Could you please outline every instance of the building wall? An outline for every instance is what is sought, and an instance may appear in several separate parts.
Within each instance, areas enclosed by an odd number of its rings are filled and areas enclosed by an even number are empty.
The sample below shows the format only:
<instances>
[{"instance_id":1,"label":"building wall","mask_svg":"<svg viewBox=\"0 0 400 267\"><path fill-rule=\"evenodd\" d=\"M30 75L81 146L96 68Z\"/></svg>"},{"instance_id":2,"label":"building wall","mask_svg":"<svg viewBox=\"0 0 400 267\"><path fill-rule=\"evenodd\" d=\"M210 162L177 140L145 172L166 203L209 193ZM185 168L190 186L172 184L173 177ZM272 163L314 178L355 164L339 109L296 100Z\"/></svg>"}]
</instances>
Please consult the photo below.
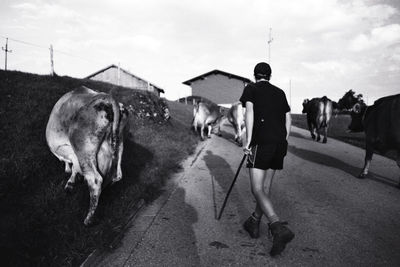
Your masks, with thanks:
<instances>
[{"instance_id":1,"label":"building wall","mask_svg":"<svg viewBox=\"0 0 400 267\"><path fill-rule=\"evenodd\" d=\"M201 96L206 98L218 104L231 104L234 102L238 101L242 94L245 86L245 83L242 81L234 78L230 78L224 75L220 74L212 74L202 79L197 80L191 83L192 95L197 96Z\"/></svg>"},{"instance_id":2,"label":"building wall","mask_svg":"<svg viewBox=\"0 0 400 267\"><path fill-rule=\"evenodd\" d=\"M90 78L94 80L108 82L113 84L131 88L154 92L158 94L158 92L153 86L149 86L147 82L143 80L139 79L128 74L121 70L120 73L119 84L118 81L118 68L110 68ZM156 90L157 92L154 91Z\"/></svg>"}]
</instances>

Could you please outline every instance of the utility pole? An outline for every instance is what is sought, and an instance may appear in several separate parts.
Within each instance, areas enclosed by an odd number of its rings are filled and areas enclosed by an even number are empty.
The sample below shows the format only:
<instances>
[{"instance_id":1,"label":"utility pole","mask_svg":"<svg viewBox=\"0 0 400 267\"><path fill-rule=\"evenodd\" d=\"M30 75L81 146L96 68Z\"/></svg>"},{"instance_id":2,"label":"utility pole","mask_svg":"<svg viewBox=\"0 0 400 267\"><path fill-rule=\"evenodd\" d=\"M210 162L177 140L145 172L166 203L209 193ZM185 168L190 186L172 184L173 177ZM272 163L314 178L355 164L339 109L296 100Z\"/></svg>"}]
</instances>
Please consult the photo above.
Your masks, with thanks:
<instances>
[{"instance_id":1,"label":"utility pole","mask_svg":"<svg viewBox=\"0 0 400 267\"><path fill-rule=\"evenodd\" d=\"M120 62L118 62L118 66L117 79L117 85L120 86Z\"/></svg>"},{"instance_id":2,"label":"utility pole","mask_svg":"<svg viewBox=\"0 0 400 267\"><path fill-rule=\"evenodd\" d=\"M291 78L289 81L289 94L290 108L292 108L292 99L291 84Z\"/></svg>"},{"instance_id":3,"label":"utility pole","mask_svg":"<svg viewBox=\"0 0 400 267\"><path fill-rule=\"evenodd\" d=\"M7 71L7 53L11 53L12 51L13 50L8 50L8 38L6 38L6 43L5 48L3 47L2 46L2 50L5 51L5 71Z\"/></svg>"},{"instance_id":4,"label":"utility pole","mask_svg":"<svg viewBox=\"0 0 400 267\"><path fill-rule=\"evenodd\" d=\"M269 28L269 33L268 48L268 63L271 64L271 42L273 41L272 34L272 28Z\"/></svg>"},{"instance_id":5,"label":"utility pole","mask_svg":"<svg viewBox=\"0 0 400 267\"><path fill-rule=\"evenodd\" d=\"M54 76L55 72L54 71L54 67L53 52L53 47L54 46L50 45L50 55L51 67L51 71L50 75Z\"/></svg>"}]
</instances>

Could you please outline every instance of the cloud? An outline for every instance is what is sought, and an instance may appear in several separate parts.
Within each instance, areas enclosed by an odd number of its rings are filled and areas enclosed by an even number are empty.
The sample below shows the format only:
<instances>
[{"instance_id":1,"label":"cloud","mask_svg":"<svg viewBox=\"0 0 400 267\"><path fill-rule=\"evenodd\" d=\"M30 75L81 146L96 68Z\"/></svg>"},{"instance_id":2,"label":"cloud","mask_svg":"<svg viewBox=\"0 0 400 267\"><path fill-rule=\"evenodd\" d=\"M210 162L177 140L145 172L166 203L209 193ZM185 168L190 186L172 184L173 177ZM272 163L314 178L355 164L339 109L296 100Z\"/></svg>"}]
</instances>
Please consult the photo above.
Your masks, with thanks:
<instances>
[{"instance_id":1,"label":"cloud","mask_svg":"<svg viewBox=\"0 0 400 267\"><path fill-rule=\"evenodd\" d=\"M327 76L344 75L349 75L349 73L353 73L356 71L360 71L362 68L359 64L353 61L349 60L339 60L341 61L329 60L331 61L309 62L302 62L302 66L316 74Z\"/></svg>"},{"instance_id":2,"label":"cloud","mask_svg":"<svg viewBox=\"0 0 400 267\"><path fill-rule=\"evenodd\" d=\"M18 4L14 4L10 6L13 8L19 10L32 11L36 11L38 9L37 5L36 5L32 3L20 3Z\"/></svg>"},{"instance_id":3,"label":"cloud","mask_svg":"<svg viewBox=\"0 0 400 267\"><path fill-rule=\"evenodd\" d=\"M124 36L120 36L116 38L99 39L81 42L78 46L82 45L88 48L95 47L100 47L106 49L121 49L121 48L133 50L144 50L154 52L160 51L161 45L161 41L153 36L149 35L145 35L139 34L140 35Z\"/></svg>"},{"instance_id":4,"label":"cloud","mask_svg":"<svg viewBox=\"0 0 400 267\"><path fill-rule=\"evenodd\" d=\"M71 18L82 17L79 13L69 8L56 4L52 3L50 4L37 2L36 4L25 2L11 5L11 8L18 10L26 14L30 13L31 16L41 20L51 18L49 19L55 18L60 19Z\"/></svg>"},{"instance_id":5,"label":"cloud","mask_svg":"<svg viewBox=\"0 0 400 267\"><path fill-rule=\"evenodd\" d=\"M348 48L352 51L359 52L377 48L384 48L394 44L400 41L400 24L392 24L372 29L369 34L360 34L351 41Z\"/></svg>"}]
</instances>

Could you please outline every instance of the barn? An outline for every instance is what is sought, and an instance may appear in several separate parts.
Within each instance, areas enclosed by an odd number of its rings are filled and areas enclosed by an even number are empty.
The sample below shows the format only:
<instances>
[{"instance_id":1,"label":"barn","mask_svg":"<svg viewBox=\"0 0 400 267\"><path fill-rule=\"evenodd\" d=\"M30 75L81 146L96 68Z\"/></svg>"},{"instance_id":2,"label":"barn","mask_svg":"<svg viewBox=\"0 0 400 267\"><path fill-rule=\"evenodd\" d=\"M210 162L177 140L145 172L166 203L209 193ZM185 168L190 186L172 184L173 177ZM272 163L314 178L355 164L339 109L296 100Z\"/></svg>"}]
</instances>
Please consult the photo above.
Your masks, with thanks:
<instances>
[{"instance_id":1,"label":"barn","mask_svg":"<svg viewBox=\"0 0 400 267\"><path fill-rule=\"evenodd\" d=\"M134 74L131 73L113 64L96 72L84 78L99 81L106 82L120 86L123 86L129 88L143 90L152 92L159 96L161 93L165 93L163 89Z\"/></svg>"},{"instance_id":2,"label":"barn","mask_svg":"<svg viewBox=\"0 0 400 267\"><path fill-rule=\"evenodd\" d=\"M222 106L228 107L234 102L238 101L242 93L244 88L247 84L251 82L249 79L233 74L219 70L214 70L198 76L184 82L182 83L189 86L192 88L192 95L204 97Z\"/></svg>"}]
</instances>

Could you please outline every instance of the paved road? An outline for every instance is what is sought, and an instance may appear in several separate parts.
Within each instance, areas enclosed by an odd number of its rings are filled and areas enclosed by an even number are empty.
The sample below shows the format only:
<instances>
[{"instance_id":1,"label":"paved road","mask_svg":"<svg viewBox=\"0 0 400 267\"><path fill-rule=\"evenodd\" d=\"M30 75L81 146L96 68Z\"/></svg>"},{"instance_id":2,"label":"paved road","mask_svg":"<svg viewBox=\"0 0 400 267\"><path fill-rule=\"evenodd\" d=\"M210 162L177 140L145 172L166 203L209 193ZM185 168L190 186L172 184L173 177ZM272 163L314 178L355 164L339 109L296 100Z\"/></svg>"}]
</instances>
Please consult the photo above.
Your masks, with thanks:
<instances>
[{"instance_id":1,"label":"paved road","mask_svg":"<svg viewBox=\"0 0 400 267\"><path fill-rule=\"evenodd\" d=\"M395 187L398 181L399 171L395 162L375 155L370 169L372 173L368 179L362 180L354 178L361 168L364 154L363 150L332 139L326 145L312 141L306 131L294 127L289 142L289 151L285 161L285 169L278 173L273 185L272 198L279 216L288 221L296 236L281 256L274 259L270 258L268 252L272 243L267 237L265 219L260 239L253 240L242 229L242 224L254 207L254 201L251 196L247 169L243 168L221 220L217 221L216 216L242 156L242 150L232 142L231 127L224 126L223 138L215 136L199 145L196 154L184 162L184 171L172 179L163 195L153 203L141 210L127 231L119 247L90 261L85 265L116 266L400 266L400 190Z\"/></svg>"}]
</instances>

